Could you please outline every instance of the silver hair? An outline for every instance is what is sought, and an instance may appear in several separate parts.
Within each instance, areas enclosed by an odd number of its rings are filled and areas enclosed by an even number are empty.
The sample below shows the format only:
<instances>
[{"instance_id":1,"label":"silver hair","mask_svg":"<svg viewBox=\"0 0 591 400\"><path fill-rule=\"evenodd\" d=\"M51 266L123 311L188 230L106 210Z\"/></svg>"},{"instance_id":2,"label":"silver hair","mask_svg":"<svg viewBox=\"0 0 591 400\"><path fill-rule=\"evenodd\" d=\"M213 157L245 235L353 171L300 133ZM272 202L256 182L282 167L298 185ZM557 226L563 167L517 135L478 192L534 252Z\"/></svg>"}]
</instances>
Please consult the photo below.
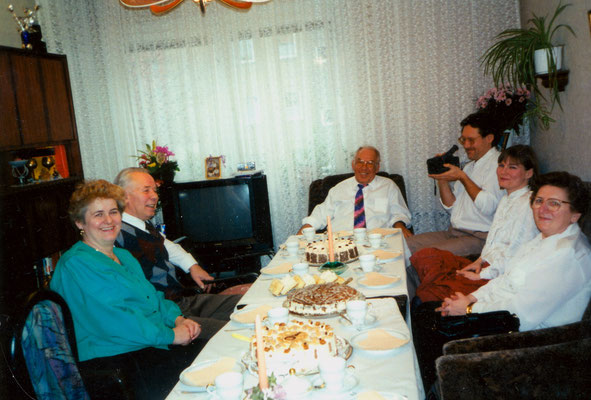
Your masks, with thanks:
<instances>
[{"instance_id":1,"label":"silver hair","mask_svg":"<svg viewBox=\"0 0 591 400\"><path fill-rule=\"evenodd\" d=\"M375 152L378 165L380 163L381 159L380 153L378 149L372 146L360 146L355 153L354 159L356 159L358 154L361 150L368 149L372 150Z\"/></svg>"},{"instance_id":2,"label":"silver hair","mask_svg":"<svg viewBox=\"0 0 591 400\"><path fill-rule=\"evenodd\" d=\"M143 173L150 174L145 168L139 167L129 167L120 171L117 175L113 183L125 189L131 182L131 174L136 173Z\"/></svg>"}]
</instances>

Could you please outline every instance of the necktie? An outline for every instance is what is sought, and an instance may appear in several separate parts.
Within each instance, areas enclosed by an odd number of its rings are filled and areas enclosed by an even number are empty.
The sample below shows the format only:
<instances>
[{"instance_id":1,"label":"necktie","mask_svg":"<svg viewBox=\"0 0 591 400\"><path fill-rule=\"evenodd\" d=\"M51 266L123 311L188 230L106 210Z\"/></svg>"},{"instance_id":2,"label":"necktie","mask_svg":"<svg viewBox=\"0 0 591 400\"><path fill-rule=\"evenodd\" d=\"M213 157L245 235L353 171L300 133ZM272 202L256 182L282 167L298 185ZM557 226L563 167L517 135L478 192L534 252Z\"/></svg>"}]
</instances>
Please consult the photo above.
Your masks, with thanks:
<instances>
[{"instance_id":1,"label":"necktie","mask_svg":"<svg viewBox=\"0 0 591 400\"><path fill-rule=\"evenodd\" d=\"M145 224L146 229L153 237L157 238L161 238L161 236L159 232L156 228L152 223L151 221L146 221Z\"/></svg>"},{"instance_id":2,"label":"necktie","mask_svg":"<svg viewBox=\"0 0 591 400\"><path fill-rule=\"evenodd\" d=\"M365 228L366 226L365 213L364 209L363 188L367 185L358 184L359 189L358 190L355 197L354 220L354 228Z\"/></svg>"}]
</instances>

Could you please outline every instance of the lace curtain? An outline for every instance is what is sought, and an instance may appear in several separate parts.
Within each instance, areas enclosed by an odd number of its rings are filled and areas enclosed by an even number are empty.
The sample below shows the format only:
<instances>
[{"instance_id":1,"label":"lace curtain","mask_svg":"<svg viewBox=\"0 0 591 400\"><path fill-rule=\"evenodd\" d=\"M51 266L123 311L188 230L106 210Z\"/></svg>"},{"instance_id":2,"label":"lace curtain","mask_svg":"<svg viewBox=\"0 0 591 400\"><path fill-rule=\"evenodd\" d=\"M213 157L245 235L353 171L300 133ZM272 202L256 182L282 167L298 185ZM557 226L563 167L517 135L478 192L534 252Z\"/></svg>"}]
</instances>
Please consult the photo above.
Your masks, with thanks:
<instances>
[{"instance_id":1,"label":"lace curtain","mask_svg":"<svg viewBox=\"0 0 591 400\"><path fill-rule=\"evenodd\" d=\"M68 55L77 122L86 177L112 179L121 168L136 164L131 156L153 140L174 150L181 169L176 181L204 180L204 158L224 154L226 162L222 177L229 177L239 162L253 161L267 174L275 244L281 243L298 229L307 211L308 184L319 177L350 171L352 155L358 146L371 143L382 151L382 170L404 175L415 232L445 228L448 218L433 192L433 182L427 177L425 160L457 142L460 120L475 109L475 99L493 84L482 75L478 60L496 33L519 24L518 0L277 0L255 5L247 12L238 12L213 1L203 16L197 6L188 0L164 16L154 16L147 10L127 10L116 1L38 0L44 37L50 51Z\"/></svg>"}]
</instances>

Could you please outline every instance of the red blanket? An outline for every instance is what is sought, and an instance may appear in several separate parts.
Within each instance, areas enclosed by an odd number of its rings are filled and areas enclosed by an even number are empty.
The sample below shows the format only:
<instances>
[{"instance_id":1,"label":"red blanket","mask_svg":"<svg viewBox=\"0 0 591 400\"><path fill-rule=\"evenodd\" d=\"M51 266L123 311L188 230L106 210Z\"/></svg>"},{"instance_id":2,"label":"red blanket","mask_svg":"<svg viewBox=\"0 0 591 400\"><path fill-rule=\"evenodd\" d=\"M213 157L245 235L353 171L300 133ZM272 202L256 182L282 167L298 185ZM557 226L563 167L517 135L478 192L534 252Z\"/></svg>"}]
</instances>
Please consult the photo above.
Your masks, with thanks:
<instances>
[{"instance_id":1,"label":"red blanket","mask_svg":"<svg viewBox=\"0 0 591 400\"><path fill-rule=\"evenodd\" d=\"M483 279L475 281L466 278L455 273L458 270L473 262L466 258L457 256L448 251L431 248L425 248L414 253L410 258L411 264L416 270L421 281L420 285L417 289L416 295L424 302L431 301L440 301L456 292L460 292L464 294L469 294L488 282L488 280Z\"/></svg>"}]
</instances>

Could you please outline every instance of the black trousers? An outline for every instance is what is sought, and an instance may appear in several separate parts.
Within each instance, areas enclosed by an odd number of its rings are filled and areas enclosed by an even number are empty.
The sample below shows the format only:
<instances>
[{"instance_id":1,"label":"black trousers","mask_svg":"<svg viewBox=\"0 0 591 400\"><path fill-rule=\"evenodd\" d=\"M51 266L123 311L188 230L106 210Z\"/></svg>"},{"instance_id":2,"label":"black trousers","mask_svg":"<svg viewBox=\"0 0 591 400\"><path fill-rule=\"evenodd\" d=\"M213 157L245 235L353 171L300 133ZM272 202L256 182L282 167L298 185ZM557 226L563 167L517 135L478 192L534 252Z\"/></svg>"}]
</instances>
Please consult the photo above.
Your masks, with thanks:
<instances>
[{"instance_id":1,"label":"black trousers","mask_svg":"<svg viewBox=\"0 0 591 400\"><path fill-rule=\"evenodd\" d=\"M83 380L91 399L120 399L125 397L119 388L115 385L106 385L97 380L97 371L118 373L124 377L125 386L131 388L132 397L136 399L160 400L166 397L178 381L180 373L191 364L208 341L197 339L186 346L171 345L168 350L159 349L151 347L136 351L109 357L98 358L78 363Z\"/></svg>"},{"instance_id":2,"label":"black trousers","mask_svg":"<svg viewBox=\"0 0 591 400\"><path fill-rule=\"evenodd\" d=\"M453 340L441 334L435 329L434 329L441 317L441 313L434 311L437 307L441 306L441 302L427 302L419 304L411 315L412 325L413 339L425 391L428 392L430 388L436 380L435 360L443 354L443 345L449 341Z\"/></svg>"}]
</instances>

